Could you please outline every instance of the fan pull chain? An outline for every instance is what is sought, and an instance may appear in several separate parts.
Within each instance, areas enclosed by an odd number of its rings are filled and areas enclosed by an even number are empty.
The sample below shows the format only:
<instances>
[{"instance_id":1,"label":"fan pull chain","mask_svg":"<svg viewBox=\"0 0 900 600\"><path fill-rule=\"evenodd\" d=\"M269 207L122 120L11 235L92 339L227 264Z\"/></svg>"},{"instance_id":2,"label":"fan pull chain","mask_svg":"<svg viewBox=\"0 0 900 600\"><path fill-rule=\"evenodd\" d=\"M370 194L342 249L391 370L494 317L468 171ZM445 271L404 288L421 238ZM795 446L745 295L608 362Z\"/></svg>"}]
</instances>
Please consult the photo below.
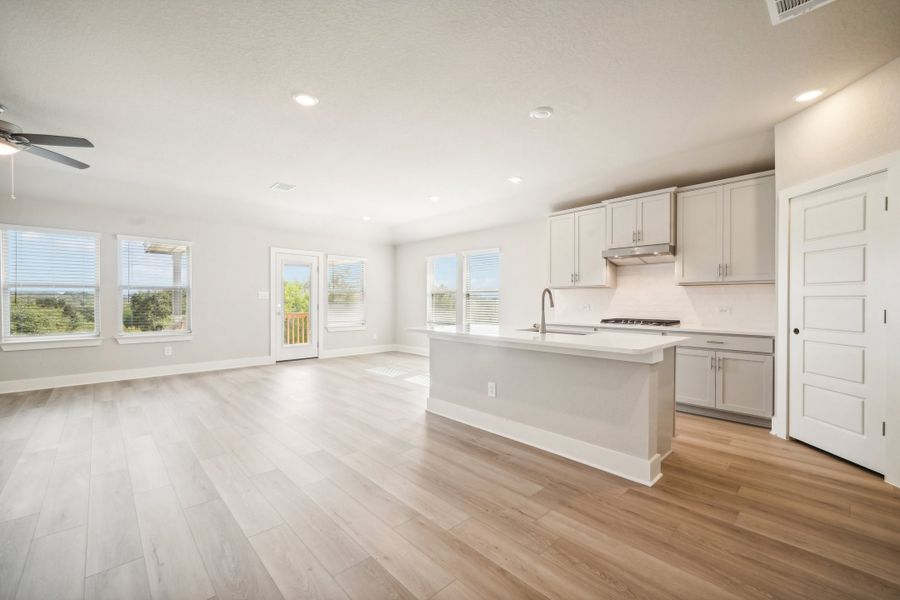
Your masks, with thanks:
<instances>
[{"instance_id":1,"label":"fan pull chain","mask_svg":"<svg viewBox=\"0 0 900 600\"><path fill-rule=\"evenodd\" d=\"M10 196L12 200L16 200L15 191L15 164L14 155L10 155L11 171L11 194Z\"/></svg>"}]
</instances>

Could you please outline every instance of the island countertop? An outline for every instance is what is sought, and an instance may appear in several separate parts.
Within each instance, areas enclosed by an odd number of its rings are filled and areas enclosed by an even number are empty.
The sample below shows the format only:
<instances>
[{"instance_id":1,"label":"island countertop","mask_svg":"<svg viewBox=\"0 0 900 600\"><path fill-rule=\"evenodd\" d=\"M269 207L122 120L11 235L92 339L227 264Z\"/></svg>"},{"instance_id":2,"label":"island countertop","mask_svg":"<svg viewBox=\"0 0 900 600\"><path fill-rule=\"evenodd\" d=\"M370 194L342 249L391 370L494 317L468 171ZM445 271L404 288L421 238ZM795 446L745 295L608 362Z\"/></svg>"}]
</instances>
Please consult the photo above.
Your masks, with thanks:
<instances>
[{"instance_id":1,"label":"island countertop","mask_svg":"<svg viewBox=\"0 0 900 600\"><path fill-rule=\"evenodd\" d=\"M663 360L663 350L673 347L688 339L680 336L654 336L616 331L599 331L580 335L560 333L541 334L537 332L512 329L467 329L444 326L423 326L410 328L410 331L423 333L432 338L469 343L514 348L533 351L596 357L630 362L655 363Z\"/></svg>"}]
</instances>

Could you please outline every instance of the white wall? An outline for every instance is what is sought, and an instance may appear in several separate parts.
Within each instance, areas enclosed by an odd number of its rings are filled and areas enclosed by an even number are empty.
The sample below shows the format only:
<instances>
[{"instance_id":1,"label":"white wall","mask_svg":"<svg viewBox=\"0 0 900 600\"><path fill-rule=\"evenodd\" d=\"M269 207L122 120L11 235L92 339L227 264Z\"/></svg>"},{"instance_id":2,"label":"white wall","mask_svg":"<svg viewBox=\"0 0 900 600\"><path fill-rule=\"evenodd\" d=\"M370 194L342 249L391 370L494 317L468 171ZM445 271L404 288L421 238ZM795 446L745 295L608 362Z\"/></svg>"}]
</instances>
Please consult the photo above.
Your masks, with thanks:
<instances>
[{"instance_id":1,"label":"white wall","mask_svg":"<svg viewBox=\"0 0 900 600\"><path fill-rule=\"evenodd\" d=\"M900 148L900 58L897 58L847 87L775 126L776 179L778 188L783 189L867 160L887 154Z\"/></svg>"},{"instance_id":2,"label":"white wall","mask_svg":"<svg viewBox=\"0 0 900 600\"><path fill-rule=\"evenodd\" d=\"M713 286L676 286L674 263L654 265L618 267L618 287L607 289L555 290L556 308L548 312L548 321L563 323L595 323L607 316L662 317L679 318L686 324L775 331L775 290L772 284ZM540 292L546 285L547 255L546 220L542 218L527 222L398 246L396 251L397 305L397 344L426 348L424 336L406 331L410 327L424 324L426 316L426 261L428 256L479 248L499 247L501 251L501 280L500 321L501 327L526 327L540 319ZM730 307L729 313L719 313L719 307Z\"/></svg>"},{"instance_id":3,"label":"white wall","mask_svg":"<svg viewBox=\"0 0 900 600\"><path fill-rule=\"evenodd\" d=\"M319 350L334 350L393 343L394 246L339 238L323 234L295 233L191 219L150 216L129 206L125 198L120 211L63 203L3 199L0 223L74 229L101 233L99 270L101 290L101 334L105 341L97 347L0 352L0 382L23 379L260 357L269 355L269 301L256 298L259 290L269 290L270 246L367 257L367 329L363 331L325 333ZM193 340L173 343L174 356L164 358L161 344L120 345L113 338L117 330L117 233L187 240L193 242Z\"/></svg>"}]
</instances>

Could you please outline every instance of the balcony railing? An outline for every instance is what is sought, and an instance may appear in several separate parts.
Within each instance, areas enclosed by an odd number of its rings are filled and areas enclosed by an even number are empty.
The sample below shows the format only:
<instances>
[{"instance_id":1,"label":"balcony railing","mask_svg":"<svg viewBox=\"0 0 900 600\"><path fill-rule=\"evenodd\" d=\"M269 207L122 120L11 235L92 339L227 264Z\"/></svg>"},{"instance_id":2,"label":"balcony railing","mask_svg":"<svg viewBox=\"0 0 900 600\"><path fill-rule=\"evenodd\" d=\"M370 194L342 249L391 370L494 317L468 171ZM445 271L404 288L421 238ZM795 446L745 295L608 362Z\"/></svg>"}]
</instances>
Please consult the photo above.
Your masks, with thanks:
<instances>
[{"instance_id":1,"label":"balcony railing","mask_svg":"<svg viewBox=\"0 0 900 600\"><path fill-rule=\"evenodd\" d=\"M310 337L310 327L309 314L305 312L300 313L284 313L284 345L304 344L309 343Z\"/></svg>"}]
</instances>

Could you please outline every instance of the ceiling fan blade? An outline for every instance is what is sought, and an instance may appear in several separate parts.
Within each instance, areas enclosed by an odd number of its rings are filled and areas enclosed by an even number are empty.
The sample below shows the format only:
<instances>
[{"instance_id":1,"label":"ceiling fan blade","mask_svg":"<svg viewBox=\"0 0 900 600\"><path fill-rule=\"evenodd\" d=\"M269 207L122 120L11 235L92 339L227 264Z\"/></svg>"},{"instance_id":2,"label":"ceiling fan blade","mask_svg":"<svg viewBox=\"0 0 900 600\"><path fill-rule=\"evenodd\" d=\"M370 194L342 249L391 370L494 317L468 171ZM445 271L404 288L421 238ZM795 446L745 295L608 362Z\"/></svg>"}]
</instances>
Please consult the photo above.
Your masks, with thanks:
<instances>
[{"instance_id":1,"label":"ceiling fan blade","mask_svg":"<svg viewBox=\"0 0 900 600\"><path fill-rule=\"evenodd\" d=\"M19 133L14 136L18 138L25 138L29 144L38 144L69 147L95 147L89 140L82 138L41 134Z\"/></svg>"},{"instance_id":2,"label":"ceiling fan blade","mask_svg":"<svg viewBox=\"0 0 900 600\"><path fill-rule=\"evenodd\" d=\"M85 169L89 167L89 165L71 158L44 148L32 145L22 148L22 150L53 161L80 169Z\"/></svg>"}]
</instances>

